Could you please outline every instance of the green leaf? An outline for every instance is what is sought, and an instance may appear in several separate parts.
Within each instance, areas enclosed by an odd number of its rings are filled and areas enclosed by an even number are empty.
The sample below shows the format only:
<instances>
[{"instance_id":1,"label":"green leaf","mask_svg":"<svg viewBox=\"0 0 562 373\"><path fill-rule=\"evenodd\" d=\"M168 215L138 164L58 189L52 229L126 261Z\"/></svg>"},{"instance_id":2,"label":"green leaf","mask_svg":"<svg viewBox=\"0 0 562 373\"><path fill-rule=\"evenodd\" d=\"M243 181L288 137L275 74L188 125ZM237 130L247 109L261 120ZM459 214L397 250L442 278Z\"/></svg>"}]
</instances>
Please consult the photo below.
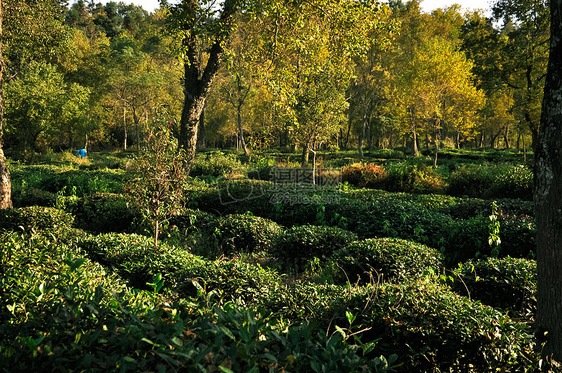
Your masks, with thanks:
<instances>
[{"instance_id":1,"label":"green leaf","mask_svg":"<svg viewBox=\"0 0 562 373\"><path fill-rule=\"evenodd\" d=\"M73 272L78 268L84 264L84 261L85 263L87 259L85 258L80 258L78 259L72 263L70 270L72 272Z\"/></svg>"}]
</instances>

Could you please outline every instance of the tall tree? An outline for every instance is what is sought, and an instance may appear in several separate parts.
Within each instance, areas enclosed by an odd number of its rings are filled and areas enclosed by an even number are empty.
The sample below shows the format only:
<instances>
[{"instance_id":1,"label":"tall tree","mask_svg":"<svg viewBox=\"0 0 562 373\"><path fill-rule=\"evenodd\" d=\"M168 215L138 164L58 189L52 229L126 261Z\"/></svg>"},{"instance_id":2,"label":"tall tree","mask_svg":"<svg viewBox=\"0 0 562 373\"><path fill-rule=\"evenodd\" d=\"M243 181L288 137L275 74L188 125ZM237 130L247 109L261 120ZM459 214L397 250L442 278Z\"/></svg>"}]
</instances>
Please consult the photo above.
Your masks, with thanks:
<instances>
[{"instance_id":1,"label":"tall tree","mask_svg":"<svg viewBox=\"0 0 562 373\"><path fill-rule=\"evenodd\" d=\"M181 54L184 66L184 77L183 81L184 95L184 103L180 121L179 146L186 151L185 164L188 173L195 158L199 122L211 87L221 65L221 59L225 49L225 45L235 26L235 14L239 8L240 0L226 0L222 2L219 10L215 9L216 3L212 1L182 0L181 2L170 7L169 29L178 34L181 39ZM204 55L198 52L201 46L205 46L207 51Z\"/></svg>"},{"instance_id":2,"label":"tall tree","mask_svg":"<svg viewBox=\"0 0 562 373\"><path fill-rule=\"evenodd\" d=\"M551 22L550 54L545 86L539 135L535 159L535 183L534 194L536 213L536 232L538 279L537 314L536 324L540 337L546 337L544 354L551 357L558 362L562 361L562 319L560 315L562 307L562 241L562 174L562 41L562 0L550 0Z\"/></svg>"},{"instance_id":3,"label":"tall tree","mask_svg":"<svg viewBox=\"0 0 562 373\"><path fill-rule=\"evenodd\" d=\"M2 140L3 130L3 109L4 105L3 100L3 75L4 71L3 44L3 31L2 26L3 14L2 10L3 6L2 0L0 0L0 209L4 209L12 207L11 192L11 182L9 172L6 164L6 160L3 151L3 144Z\"/></svg>"},{"instance_id":4,"label":"tall tree","mask_svg":"<svg viewBox=\"0 0 562 373\"><path fill-rule=\"evenodd\" d=\"M533 146L535 148L540 122L542 97L548 57L549 19L548 0L497 0L492 8L495 20L502 20L504 26L499 38L505 40L501 44L500 60L493 65L497 69L496 77L500 78L502 83L507 85L515 91L514 95L515 99L513 109L519 120L526 124L532 136Z\"/></svg>"},{"instance_id":5,"label":"tall tree","mask_svg":"<svg viewBox=\"0 0 562 373\"><path fill-rule=\"evenodd\" d=\"M380 18L381 9L377 4L352 1L315 0L305 2L271 3L267 9L268 16L262 19L264 27L261 43L263 47L262 56L269 60L268 79L270 90L276 99L275 108L281 122L284 123L294 144L303 150L302 164L307 163L310 150L316 145L328 142L339 130L345 119L345 111L348 107L345 95L346 90L354 76L354 58L360 58L366 54L371 44L370 35L371 30L384 25Z\"/></svg>"}]
</instances>

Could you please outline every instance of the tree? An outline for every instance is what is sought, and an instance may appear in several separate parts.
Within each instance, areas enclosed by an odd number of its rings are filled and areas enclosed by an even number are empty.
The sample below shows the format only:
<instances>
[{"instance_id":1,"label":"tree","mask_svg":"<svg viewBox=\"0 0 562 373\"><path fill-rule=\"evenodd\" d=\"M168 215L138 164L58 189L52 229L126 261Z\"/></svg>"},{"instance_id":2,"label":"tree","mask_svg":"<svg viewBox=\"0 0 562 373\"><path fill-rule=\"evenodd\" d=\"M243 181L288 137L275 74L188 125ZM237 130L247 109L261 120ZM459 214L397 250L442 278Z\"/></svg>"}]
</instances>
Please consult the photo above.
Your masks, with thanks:
<instances>
[{"instance_id":1,"label":"tree","mask_svg":"<svg viewBox=\"0 0 562 373\"><path fill-rule=\"evenodd\" d=\"M235 14L239 8L240 0L226 0L221 3L220 9L216 10L214 1L182 0L180 3L169 7L168 28L181 38L181 52L184 68L183 86L184 90L184 102L180 122L179 146L186 151L185 164L188 173L194 161L197 143L198 127L210 89L221 65L221 59L225 49L225 45L235 26ZM206 47L205 55L198 52L200 46Z\"/></svg>"},{"instance_id":2,"label":"tree","mask_svg":"<svg viewBox=\"0 0 562 373\"><path fill-rule=\"evenodd\" d=\"M128 187L129 194L132 198L132 202L138 206L144 218L150 222L152 227L155 248L158 248L158 240L162 224L182 207L183 197L187 175L183 170L184 154L183 150L178 150L177 141L171 136L162 117L156 121L156 128L149 134L146 145L135 159L135 176Z\"/></svg>"},{"instance_id":3,"label":"tree","mask_svg":"<svg viewBox=\"0 0 562 373\"><path fill-rule=\"evenodd\" d=\"M562 236L562 171L562 41L560 37L562 33L562 0L550 0L551 21L550 54L544 91L544 96L538 141L535 158L535 179L534 196L536 212L536 231L537 253L538 283L536 324L540 343L546 341L543 353L558 362L562 361L562 320L559 315L562 304Z\"/></svg>"},{"instance_id":4,"label":"tree","mask_svg":"<svg viewBox=\"0 0 562 373\"><path fill-rule=\"evenodd\" d=\"M354 76L354 58L364 57L371 46L370 32L375 28L384 26L379 17L382 8L370 2L317 0L316 1L285 3L271 2L262 12L268 15L259 20L263 26L259 43L261 47L261 55L268 63L267 78L268 86L276 100L274 108L279 119L294 145L303 149L302 164L308 163L308 154L317 145L328 142L339 132L341 124L345 121L345 112L348 107L345 93Z\"/></svg>"},{"instance_id":5,"label":"tree","mask_svg":"<svg viewBox=\"0 0 562 373\"><path fill-rule=\"evenodd\" d=\"M39 150L39 141L40 137L44 139L45 144L52 144L52 140L62 135L67 128L82 122L81 118L88 102L89 90L75 83L70 84L64 83L63 75L56 71L56 66L32 61L17 78L12 80L6 87L6 116L9 120L7 129L7 133L13 141L26 151L31 151L32 158L35 151Z\"/></svg>"},{"instance_id":6,"label":"tree","mask_svg":"<svg viewBox=\"0 0 562 373\"><path fill-rule=\"evenodd\" d=\"M502 20L504 27L500 36L501 46L499 58L493 65L496 71L496 77L503 83L514 89L514 96L515 100L513 110L519 120L526 124L532 136L533 148L535 147L539 129L544 81L548 56L549 18L547 0L497 0L492 8L495 20Z\"/></svg>"},{"instance_id":7,"label":"tree","mask_svg":"<svg viewBox=\"0 0 562 373\"><path fill-rule=\"evenodd\" d=\"M4 110L3 89L4 60L3 55L3 30L2 26L3 14L3 5L2 0L0 0L0 209L12 208L11 191L11 182L9 172L6 163L6 161L3 150L3 114Z\"/></svg>"},{"instance_id":8,"label":"tree","mask_svg":"<svg viewBox=\"0 0 562 373\"><path fill-rule=\"evenodd\" d=\"M443 126L450 125L458 135L469 135L475 124L474 117L484 101L483 93L473 85L471 71L472 65L460 51L449 41L440 37L434 37L422 43L415 51L412 58L397 79L399 98L402 104L404 114L411 125L412 134L414 139L414 154L417 153L416 137L418 129L423 130L428 136L432 136L435 149L434 158L434 166L436 166L439 143Z\"/></svg>"}]
</instances>

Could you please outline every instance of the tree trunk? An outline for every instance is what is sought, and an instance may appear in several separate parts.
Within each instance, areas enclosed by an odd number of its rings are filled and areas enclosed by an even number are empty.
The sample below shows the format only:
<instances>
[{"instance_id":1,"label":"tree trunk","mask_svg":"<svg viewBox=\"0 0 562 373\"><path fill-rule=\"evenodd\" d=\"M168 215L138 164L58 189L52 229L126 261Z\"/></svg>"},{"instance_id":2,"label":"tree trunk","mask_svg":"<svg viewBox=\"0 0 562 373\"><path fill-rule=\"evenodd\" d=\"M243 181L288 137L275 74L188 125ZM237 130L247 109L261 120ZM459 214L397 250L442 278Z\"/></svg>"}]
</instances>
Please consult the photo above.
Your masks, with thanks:
<instances>
[{"instance_id":1,"label":"tree trunk","mask_svg":"<svg viewBox=\"0 0 562 373\"><path fill-rule=\"evenodd\" d=\"M197 149L202 149L206 148L206 136L205 121L205 117L206 107L204 107L200 117L198 130L197 145Z\"/></svg>"},{"instance_id":2,"label":"tree trunk","mask_svg":"<svg viewBox=\"0 0 562 373\"><path fill-rule=\"evenodd\" d=\"M413 153L415 157L418 157L419 155L418 147L417 143L417 139L416 126L415 119L413 111L414 110L410 108L410 118L411 128L413 140Z\"/></svg>"},{"instance_id":3,"label":"tree trunk","mask_svg":"<svg viewBox=\"0 0 562 373\"><path fill-rule=\"evenodd\" d=\"M222 55L224 51L223 46L231 32L222 30L217 33L210 48L206 66L203 68L202 63L197 54L198 47L196 36L193 31L195 21L189 18L183 29L187 31L182 43L186 50L184 66L184 101L180 123L179 146L186 151L185 171L188 175L194 162L197 142L198 128L200 117L204 109L206 100L213 82L220 68ZM237 9L237 1L231 0L225 0L220 18L223 29L229 29L229 25ZM196 5L187 3L186 7L194 7L188 11L196 14Z\"/></svg>"},{"instance_id":4,"label":"tree trunk","mask_svg":"<svg viewBox=\"0 0 562 373\"><path fill-rule=\"evenodd\" d=\"M365 138L366 132L366 128L368 124L368 118L365 116L363 116L362 124L361 125L361 129L359 133L358 146L359 157L362 158L364 157L363 148L363 143Z\"/></svg>"},{"instance_id":5,"label":"tree trunk","mask_svg":"<svg viewBox=\"0 0 562 373\"><path fill-rule=\"evenodd\" d=\"M562 240L562 172L562 40L559 36L562 32L562 0L550 0L551 22L550 55L545 86L540 129L536 145L534 197L536 213L536 231L538 282L536 325L539 342L546 341L543 351L544 357L550 357L556 361L562 361L562 320L560 316L562 308Z\"/></svg>"},{"instance_id":6,"label":"tree trunk","mask_svg":"<svg viewBox=\"0 0 562 373\"><path fill-rule=\"evenodd\" d=\"M240 141L245 155L249 156L250 153L247 147L247 145L245 141L244 136L242 125L242 117L241 115L242 105L241 103L238 107L237 112L237 118L239 134Z\"/></svg>"},{"instance_id":7,"label":"tree trunk","mask_svg":"<svg viewBox=\"0 0 562 373\"><path fill-rule=\"evenodd\" d=\"M3 36L2 29L2 0L0 0L0 209L12 208L11 189L11 181L2 146L3 146L2 137L3 133L3 129L2 125L3 121L3 111L4 107L3 96L3 74L4 62L2 53L3 49L2 36Z\"/></svg>"},{"instance_id":8,"label":"tree trunk","mask_svg":"<svg viewBox=\"0 0 562 373\"><path fill-rule=\"evenodd\" d=\"M310 147L307 145L306 144L303 148L303 150L301 160L301 166L305 168L309 161L309 159Z\"/></svg>"}]
</instances>

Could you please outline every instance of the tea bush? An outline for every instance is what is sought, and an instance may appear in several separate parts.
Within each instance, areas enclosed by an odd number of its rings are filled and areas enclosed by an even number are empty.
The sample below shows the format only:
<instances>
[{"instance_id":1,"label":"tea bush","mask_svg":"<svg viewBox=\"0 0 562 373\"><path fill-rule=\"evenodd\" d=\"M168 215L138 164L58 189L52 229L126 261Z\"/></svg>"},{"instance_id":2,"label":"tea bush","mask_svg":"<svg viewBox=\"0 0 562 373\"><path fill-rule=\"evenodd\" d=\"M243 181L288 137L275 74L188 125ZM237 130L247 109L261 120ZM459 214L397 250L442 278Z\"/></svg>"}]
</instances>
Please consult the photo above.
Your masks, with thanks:
<instances>
[{"instance_id":1,"label":"tea bush","mask_svg":"<svg viewBox=\"0 0 562 373\"><path fill-rule=\"evenodd\" d=\"M388 163L386 168L389 175L388 177L386 190L396 192L423 193L430 193L439 194L444 193L446 186L440 175L432 168L423 163L410 164L406 163Z\"/></svg>"},{"instance_id":2,"label":"tea bush","mask_svg":"<svg viewBox=\"0 0 562 373\"><path fill-rule=\"evenodd\" d=\"M293 227L280 234L274 243L270 251L271 256L277 259L286 268L291 268L297 271L302 271L306 262L316 257L326 261L337 250L345 247L350 243L357 240L357 235L341 228L325 226L302 225Z\"/></svg>"},{"instance_id":3,"label":"tea bush","mask_svg":"<svg viewBox=\"0 0 562 373\"><path fill-rule=\"evenodd\" d=\"M473 260L462 265L458 274L460 278L456 277L453 288L460 294L466 295L483 303L508 312L513 316L522 317L532 314L536 311L537 272L536 261L527 259L506 257L507 258L487 258L483 260Z\"/></svg>"},{"instance_id":4,"label":"tea bush","mask_svg":"<svg viewBox=\"0 0 562 373\"><path fill-rule=\"evenodd\" d=\"M170 218L170 226L177 228L183 236L189 236L189 235L202 230L207 231L213 231L217 223L217 216L207 212L196 209L185 209L181 215L175 215Z\"/></svg>"},{"instance_id":5,"label":"tea bush","mask_svg":"<svg viewBox=\"0 0 562 373\"><path fill-rule=\"evenodd\" d=\"M533 351L533 337L531 328L525 324L514 321L505 314L481 303L472 301L453 292L449 287L437 284L433 279L421 279L400 284L385 284L365 289L364 294L353 294L347 311L355 317L354 324L366 329L362 335L362 341L376 340L381 354L390 351L397 354L399 361L405 363L396 371L401 372L487 372L500 370L510 372L532 372L536 366L537 358ZM334 322L340 325L346 320L335 319Z\"/></svg>"},{"instance_id":6,"label":"tea bush","mask_svg":"<svg viewBox=\"0 0 562 373\"><path fill-rule=\"evenodd\" d=\"M494 165L484 164L486 165L463 165L451 173L449 177L449 184L447 192L454 196L466 196L474 198L520 198L526 200L532 200L532 191L533 179L532 170L525 166L519 165L502 164Z\"/></svg>"},{"instance_id":7,"label":"tea bush","mask_svg":"<svg viewBox=\"0 0 562 373\"><path fill-rule=\"evenodd\" d=\"M79 228L94 233L121 232L127 232L131 231L133 222L140 217L139 211L129 206L126 198L122 195L110 193L97 193L92 195L87 195L79 199L67 198L68 201L61 202L66 210L72 213L76 218L75 225Z\"/></svg>"},{"instance_id":8,"label":"tea bush","mask_svg":"<svg viewBox=\"0 0 562 373\"><path fill-rule=\"evenodd\" d=\"M31 233L42 230L54 231L56 233L65 233L70 229L74 221L74 216L68 213L55 208L38 206L29 206L20 208L0 210L0 229L8 231L23 231L27 233Z\"/></svg>"},{"instance_id":9,"label":"tea bush","mask_svg":"<svg viewBox=\"0 0 562 373\"><path fill-rule=\"evenodd\" d=\"M354 164L347 165L342 168L342 182L347 182L353 186L380 189L384 189L386 185L389 174L383 167L379 165L360 163L352 163Z\"/></svg>"},{"instance_id":10,"label":"tea bush","mask_svg":"<svg viewBox=\"0 0 562 373\"><path fill-rule=\"evenodd\" d=\"M14 189L12 192L12 200L14 208L15 207L42 206L49 207L55 207L57 200L57 194L39 189L31 187L32 188L20 189Z\"/></svg>"},{"instance_id":11,"label":"tea bush","mask_svg":"<svg viewBox=\"0 0 562 373\"><path fill-rule=\"evenodd\" d=\"M235 214L222 217L218 219L215 234L218 240L218 255L229 255L243 253L250 253L268 250L271 246L273 241L282 231L281 226L271 220L251 215L244 215Z\"/></svg>"},{"instance_id":12,"label":"tea bush","mask_svg":"<svg viewBox=\"0 0 562 373\"><path fill-rule=\"evenodd\" d=\"M80 370L92 372L119 371L179 371L204 372L221 370L258 372L264 369L279 371L289 370L304 371L319 369L326 371L357 372L361 371L386 372L395 362L396 356L369 358L365 357L369 347L347 343L339 334L329 336L313 324L296 322L293 326L282 319L271 318L269 314L235 306L232 302L215 307L212 293L196 298L166 303L155 293L129 291L118 278L98 265L80 256L79 250L71 246L62 246L46 238L35 237L30 241L22 241L21 236L12 233L2 236L1 243L0 299L7 307L0 308L0 370L12 372L45 371L71 371Z\"/></svg>"},{"instance_id":13,"label":"tea bush","mask_svg":"<svg viewBox=\"0 0 562 373\"><path fill-rule=\"evenodd\" d=\"M428 268L438 269L443 266L443 256L439 251L417 243L395 238L384 238L380 239L369 239L353 242L345 248L337 251L333 256L334 276L339 283L344 283L348 280L352 283L358 282L364 283L384 281L399 282L407 281L422 276Z\"/></svg>"},{"instance_id":14,"label":"tea bush","mask_svg":"<svg viewBox=\"0 0 562 373\"><path fill-rule=\"evenodd\" d=\"M228 154L218 151L203 153L198 153L196 157L190 173L191 176L204 176L202 175L217 177L226 176L233 170L245 171L245 169L241 163L236 157L235 155Z\"/></svg>"}]
</instances>

